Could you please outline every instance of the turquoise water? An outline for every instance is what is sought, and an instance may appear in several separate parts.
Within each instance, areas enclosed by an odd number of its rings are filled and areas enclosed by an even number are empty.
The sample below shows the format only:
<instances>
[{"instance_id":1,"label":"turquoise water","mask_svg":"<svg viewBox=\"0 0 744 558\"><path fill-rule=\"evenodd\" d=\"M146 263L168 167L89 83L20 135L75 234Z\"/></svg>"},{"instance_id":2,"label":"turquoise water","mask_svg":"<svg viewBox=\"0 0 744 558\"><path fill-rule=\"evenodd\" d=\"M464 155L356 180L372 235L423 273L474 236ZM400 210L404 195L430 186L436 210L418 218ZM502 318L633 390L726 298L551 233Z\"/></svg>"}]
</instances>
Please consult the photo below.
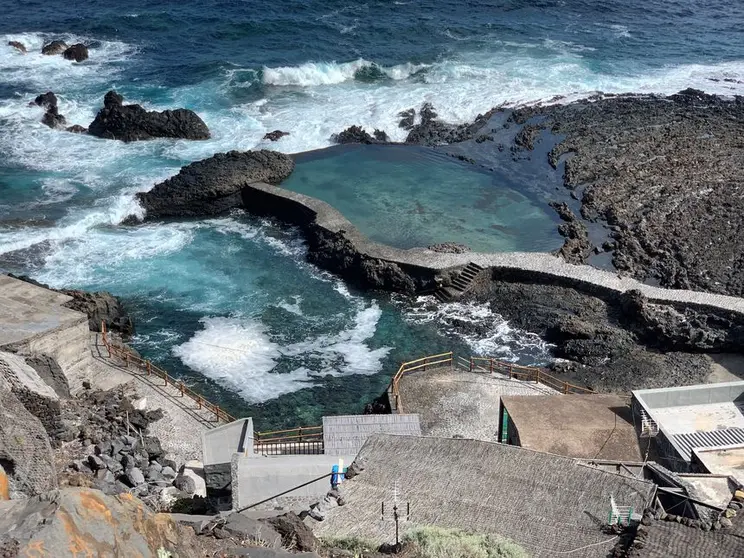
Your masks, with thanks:
<instances>
[{"instance_id":1,"label":"turquoise water","mask_svg":"<svg viewBox=\"0 0 744 558\"><path fill-rule=\"evenodd\" d=\"M281 185L288 189L321 199L336 208L362 232L373 240L400 248L424 247L440 242L455 242L467 245L474 251L489 252L512 251L550 251L560 247L563 239L557 234L555 212L545 204L520 192L527 190L505 174L484 171L473 165L425 148L390 146L345 146L296 156L297 170Z\"/></svg>"},{"instance_id":2,"label":"turquoise water","mask_svg":"<svg viewBox=\"0 0 744 558\"><path fill-rule=\"evenodd\" d=\"M455 304L437 307L427 298L412 300L350 290L340 280L305 262L305 245L297 232L237 212L222 218L136 227L100 227L79 238L69 239L45 253L45 245L19 252L15 261L0 257L0 265L14 271L31 271L35 278L56 286L75 286L92 290L107 289L119 295L135 318L138 332L132 345L145 355L237 415L254 417L260 428L266 428L318 423L323 414L361 412L365 403L381 393L401 361L447 349L463 354L493 354L527 363L547 359L546 345L536 336L514 331L486 306ZM460 332L456 322L479 328Z\"/></svg>"}]
</instances>

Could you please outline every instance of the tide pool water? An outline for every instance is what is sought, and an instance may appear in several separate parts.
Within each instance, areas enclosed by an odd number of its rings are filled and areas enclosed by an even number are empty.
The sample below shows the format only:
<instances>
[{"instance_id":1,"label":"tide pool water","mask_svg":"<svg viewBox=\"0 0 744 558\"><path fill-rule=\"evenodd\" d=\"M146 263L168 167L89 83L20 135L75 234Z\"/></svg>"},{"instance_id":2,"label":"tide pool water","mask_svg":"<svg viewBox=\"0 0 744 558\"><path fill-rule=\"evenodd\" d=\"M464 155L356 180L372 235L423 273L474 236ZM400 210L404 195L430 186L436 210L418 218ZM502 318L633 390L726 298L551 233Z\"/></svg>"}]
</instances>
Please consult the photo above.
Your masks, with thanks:
<instances>
[{"instance_id":1,"label":"tide pool water","mask_svg":"<svg viewBox=\"0 0 744 558\"><path fill-rule=\"evenodd\" d=\"M239 213L215 219L124 227L119 224L129 213L141 214L133 195L174 174L185 164L226 150L267 148L295 154L329 146L331 135L353 124L385 130L395 141L404 139L406 131L398 127L399 112L430 101L443 119L462 123L495 106L544 101L558 95L566 102L599 91L672 93L690 86L727 96L744 92L744 10L739 2L679 0L609 2L602 0L397 1L279 0L270 3L232 0L150 0L66 2L0 0L0 271L26 273L53 286L106 289L121 297L139 321L135 347L237 413L254 415L260 427L317 422L323 412L358 412L370 397L379 393L401 360L448 348L533 363L549 359L548 349L537 337L514 330L487 306L449 305L351 291L336 279L304 263L304 244L295 232ZM476 248L533 250L554 248L549 226L554 218L531 193L534 181L555 179L517 169L489 175L423 151L381 156L339 151L324 155L303 155L293 179L344 208L374 238L407 247L454 239ZM202 142L160 140L127 144L53 130L41 125L42 109L28 104L39 92L54 91L69 124L89 125L110 88L149 109L191 108L208 124L213 138ZM89 44L91 59L79 64L39 53L43 43L57 38ZM276 128L290 133L274 144L262 137ZM6 43L20 40L30 51L24 56ZM346 166L358 167L362 177L344 188L354 177ZM390 177L402 187L398 192L388 187Z\"/></svg>"},{"instance_id":2,"label":"tide pool water","mask_svg":"<svg viewBox=\"0 0 744 558\"><path fill-rule=\"evenodd\" d=\"M562 239L557 233L555 213L544 201L528 197L527 189L507 173L491 172L426 148L391 146L345 146L298 156L296 170L281 186L320 199L335 207L363 233L373 240L399 248L425 247L436 243L457 242L481 252L520 251L550 251L560 247Z\"/></svg>"}]
</instances>

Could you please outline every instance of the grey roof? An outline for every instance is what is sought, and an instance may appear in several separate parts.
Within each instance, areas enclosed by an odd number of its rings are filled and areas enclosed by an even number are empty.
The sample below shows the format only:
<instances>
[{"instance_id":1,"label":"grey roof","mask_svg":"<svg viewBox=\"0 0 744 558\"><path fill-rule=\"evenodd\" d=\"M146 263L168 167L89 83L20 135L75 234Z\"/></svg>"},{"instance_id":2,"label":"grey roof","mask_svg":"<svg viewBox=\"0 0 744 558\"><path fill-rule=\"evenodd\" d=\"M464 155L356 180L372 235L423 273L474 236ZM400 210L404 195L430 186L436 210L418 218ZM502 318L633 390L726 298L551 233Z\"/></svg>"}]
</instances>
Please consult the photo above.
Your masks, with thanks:
<instances>
[{"instance_id":1,"label":"grey roof","mask_svg":"<svg viewBox=\"0 0 744 558\"><path fill-rule=\"evenodd\" d=\"M502 444L473 440L381 435L370 436L356 460L366 463L364 472L342 484L348 504L330 513L316 528L320 535L359 536L381 542L390 542L394 527L390 522L380 522L381 502L392 502L393 487L398 481L401 502L410 502L411 510L410 527L417 525L433 525L499 534L520 543L534 558L546 558L571 551L571 558L605 558L612 549L613 537L602 533L601 527L607 520L611 494L619 505L643 510L655 494L655 485L650 482L605 471L582 464L573 459Z\"/></svg>"},{"instance_id":2,"label":"grey roof","mask_svg":"<svg viewBox=\"0 0 744 558\"><path fill-rule=\"evenodd\" d=\"M352 415L323 417L324 454L328 455L345 456L357 454L364 444L369 436L376 433L401 434L420 436L421 430L418 413L395 415Z\"/></svg>"},{"instance_id":3,"label":"grey roof","mask_svg":"<svg viewBox=\"0 0 744 558\"><path fill-rule=\"evenodd\" d=\"M734 516L731 528L707 532L699 529L668 521L655 521L649 526L641 526L635 540L643 542L638 547L632 548L627 552L627 558L734 558L744 556L744 516Z\"/></svg>"}]
</instances>

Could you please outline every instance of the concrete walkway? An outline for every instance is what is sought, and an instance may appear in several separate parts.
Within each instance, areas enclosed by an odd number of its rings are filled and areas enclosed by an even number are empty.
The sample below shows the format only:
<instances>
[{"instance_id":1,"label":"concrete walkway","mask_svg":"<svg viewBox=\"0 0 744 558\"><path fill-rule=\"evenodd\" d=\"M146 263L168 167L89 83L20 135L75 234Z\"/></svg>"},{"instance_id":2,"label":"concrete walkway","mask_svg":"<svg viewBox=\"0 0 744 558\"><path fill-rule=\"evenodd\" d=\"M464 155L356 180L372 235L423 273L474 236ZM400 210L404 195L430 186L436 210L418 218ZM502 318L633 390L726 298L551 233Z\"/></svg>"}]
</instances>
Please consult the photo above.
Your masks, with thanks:
<instances>
[{"instance_id":1,"label":"concrete walkway","mask_svg":"<svg viewBox=\"0 0 744 558\"><path fill-rule=\"evenodd\" d=\"M399 389L403 413L419 413L422 435L449 438L454 436L489 441L497 441L500 401L501 395L544 395L557 393L544 385L510 379L499 374L477 373L447 367L431 370L421 370L404 375L400 380Z\"/></svg>"},{"instance_id":2,"label":"concrete walkway","mask_svg":"<svg viewBox=\"0 0 744 558\"><path fill-rule=\"evenodd\" d=\"M674 303L702 306L744 314L744 299L736 297L686 290L665 289L644 284L633 279L584 265L573 265L549 253L523 252L499 253L483 253L469 252L461 254L438 253L424 248L399 249L371 241L355 227L338 211L330 205L320 200L279 187L261 183L252 183L248 188L286 200L310 210L315 216L315 225L343 236L350 241L358 252L367 256L397 264L404 268L421 268L436 272L463 267L472 262L484 268L492 268L496 274L500 272L534 278L541 276L553 283L591 292L605 290L616 293L623 293L629 290L639 290L653 302ZM286 216L276 215L280 219ZM303 217L308 216L305 210Z\"/></svg>"}]
</instances>

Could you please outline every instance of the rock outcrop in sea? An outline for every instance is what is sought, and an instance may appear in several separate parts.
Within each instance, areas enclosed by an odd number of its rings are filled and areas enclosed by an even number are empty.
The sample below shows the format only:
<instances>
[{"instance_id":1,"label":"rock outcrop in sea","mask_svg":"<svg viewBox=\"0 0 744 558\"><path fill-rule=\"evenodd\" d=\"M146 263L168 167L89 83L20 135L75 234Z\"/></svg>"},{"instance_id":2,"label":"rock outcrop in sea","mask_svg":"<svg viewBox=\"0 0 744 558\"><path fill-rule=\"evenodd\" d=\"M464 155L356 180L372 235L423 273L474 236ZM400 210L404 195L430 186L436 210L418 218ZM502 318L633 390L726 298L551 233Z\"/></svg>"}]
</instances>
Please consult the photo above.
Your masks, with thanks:
<instances>
[{"instance_id":1,"label":"rock outcrop in sea","mask_svg":"<svg viewBox=\"0 0 744 558\"><path fill-rule=\"evenodd\" d=\"M211 138L208 127L197 114L190 110L184 108L159 112L145 110L142 106L135 104L123 105L123 97L114 91L109 91L104 98L104 108L100 110L93 122L88 127L88 133L101 138L121 140L127 142L160 138L172 138L196 140L203 140Z\"/></svg>"},{"instance_id":2,"label":"rock outcrop in sea","mask_svg":"<svg viewBox=\"0 0 744 558\"><path fill-rule=\"evenodd\" d=\"M267 133L263 136L263 139L267 139L273 142L275 142L285 136L290 135L290 133L279 130L275 130Z\"/></svg>"},{"instance_id":3,"label":"rock outcrop in sea","mask_svg":"<svg viewBox=\"0 0 744 558\"><path fill-rule=\"evenodd\" d=\"M55 55L63 53L68 47L68 46L64 41L60 40L54 40L44 45L41 50L41 54L46 55Z\"/></svg>"},{"instance_id":4,"label":"rock outcrop in sea","mask_svg":"<svg viewBox=\"0 0 744 558\"><path fill-rule=\"evenodd\" d=\"M89 52L87 46L81 43L78 43L71 46L64 50L62 54L64 58L68 60L72 60L76 62L81 62L89 58Z\"/></svg>"},{"instance_id":5,"label":"rock outcrop in sea","mask_svg":"<svg viewBox=\"0 0 744 558\"><path fill-rule=\"evenodd\" d=\"M45 109L45 113L41 121L42 123L51 128L63 128L66 124L66 120L64 116L59 114L58 105L58 100L56 96L53 92L50 91L39 95L34 99L33 103Z\"/></svg>"},{"instance_id":6,"label":"rock outcrop in sea","mask_svg":"<svg viewBox=\"0 0 744 558\"><path fill-rule=\"evenodd\" d=\"M389 143L390 140L385 132L381 130L375 129L371 135L363 128L359 126L353 125L339 133L332 136L331 141L340 144L351 144L355 143L362 144L368 144Z\"/></svg>"},{"instance_id":7,"label":"rock outcrop in sea","mask_svg":"<svg viewBox=\"0 0 744 558\"><path fill-rule=\"evenodd\" d=\"M235 151L217 154L210 158L187 165L175 176L154 186L149 192L137 194L137 199L146 212L146 219L154 219L168 217L195 217L219 214L242 206L241 190L245 185L255 182L279 183L290 175L294 169L294 162L291 157L278 152L263 150L243 152Z\"/></svg>"},{"instance_id":8,"label":"rock outcrop in sea","mask_svg":"<svg viewBox=\"0 0 744 558\"><path fill-rule=\"evenodd\" d=\"M23 43L16 41L9 41L7 45L15 48L15 49L24 54L28 53L27 52L27 49Z\"/></svg>"}]
</instances>

